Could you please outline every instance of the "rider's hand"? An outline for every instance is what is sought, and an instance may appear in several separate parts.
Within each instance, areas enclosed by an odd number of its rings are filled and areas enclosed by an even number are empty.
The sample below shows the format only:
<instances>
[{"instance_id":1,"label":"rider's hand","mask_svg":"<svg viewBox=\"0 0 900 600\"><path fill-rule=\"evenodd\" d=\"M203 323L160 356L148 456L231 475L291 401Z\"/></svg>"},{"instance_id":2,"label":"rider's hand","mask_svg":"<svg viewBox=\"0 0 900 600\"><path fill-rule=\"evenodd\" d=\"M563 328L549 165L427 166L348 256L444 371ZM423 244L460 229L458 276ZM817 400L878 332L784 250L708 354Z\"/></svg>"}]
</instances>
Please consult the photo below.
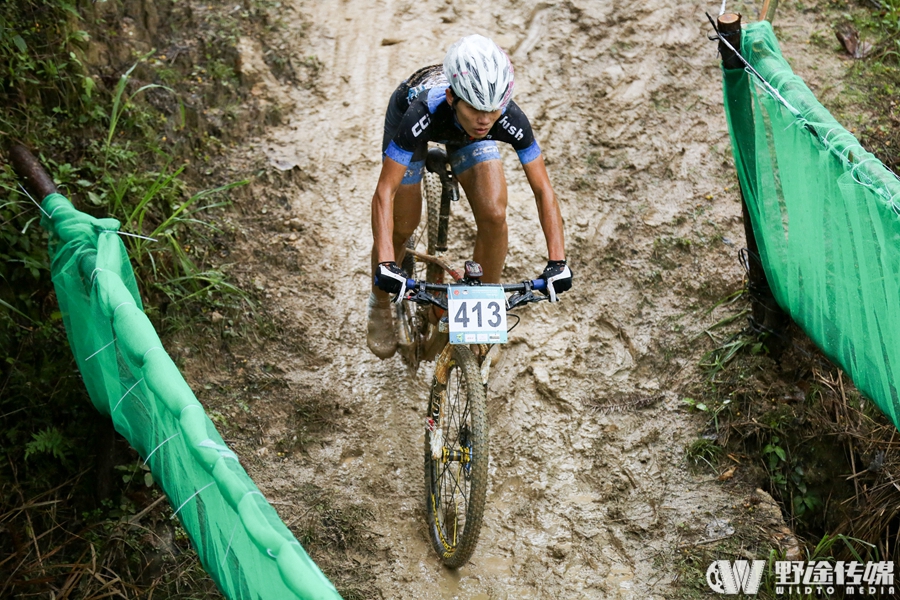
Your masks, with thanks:
<instances>
[{"instance_id":1,"label":"rider's hand","mask_svg":"<svg viewBox=\"0 0 900 600\"><path fill-rule=\"evenodd\" d=\"M386 261L378 264L375 275L375 285L381 290L390 294L395 295L394 302L399 302L405 293L408 276L394 261Z\"/></svg>"},{"instance_id":2,"label":"rider's hand","mask_svg":"<svg viewBox=\"0 0 900 600\"><path fill-rule=\"evenodd\" d=\"M547 282L547 287L546 292L550 297L550 302L558 302L558 294L569 290L572 286L572 279L573 275L571 270L567 265L565 260L550 260L544 270L540 278Z\"/></svg>"}]
</instances>

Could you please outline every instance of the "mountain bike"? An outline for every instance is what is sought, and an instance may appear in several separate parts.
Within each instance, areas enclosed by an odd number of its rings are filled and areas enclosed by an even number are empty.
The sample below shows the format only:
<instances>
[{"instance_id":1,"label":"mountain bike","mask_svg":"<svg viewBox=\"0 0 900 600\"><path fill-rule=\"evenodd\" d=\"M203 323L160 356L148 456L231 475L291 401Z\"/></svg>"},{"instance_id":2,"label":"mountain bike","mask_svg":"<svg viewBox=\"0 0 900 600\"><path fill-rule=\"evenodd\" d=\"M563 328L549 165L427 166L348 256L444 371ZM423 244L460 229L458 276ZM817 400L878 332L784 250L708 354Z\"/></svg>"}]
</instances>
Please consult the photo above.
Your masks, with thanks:
<instances>
[{"instance_id":1,"label":"mountain bike","mask_svg":"<svg viewBox=\"0 0 900 600\"><path fill-rule=\"evenodd\" d=\"M480 284L481 266L471 261L466 263L465 275L455 284L437 284L426 281L408 280L405 301L425 306L434 306L446 313L439 322L439 331L447 335L447 341L437 358L428 404L425 443L425 474L427 523L433 547L447 567L458 568L468 561L476 546L482 522L488 482L489 428L486 410L486 392L494 345L507 342L507 311L519 306L549 299L533 292L545 289L547 283L541 279L514 284Z\"/></svg>"},{"instance_id":2,"label":"mountain bike","mask_svg":"<svg viewBox=\"0 0 900 600\"><path fill-rule=\"evenodd\" d=\"M441 256L447 249L450 206L459 199L458 185L443 150L435 147L429 151L426 161L427 172L423 180L423 199L427 216L421 232L410 238L402 265L404 271L415 275L407 281L407 294L396 306L400 354L414 372L422 360L436 360L426 419L425 457L426 511L432 545L446 566L457 569L468 561L476 546L481 527L488 483L489 429L486 408L487 383L495 345L507 342L507 310L548 297L534 294L547 286L541 279L514 284L480 284L481 266L469 260L462 275ZM455 283L444 283L445 272Z\"/></svg>"}]
</instances>

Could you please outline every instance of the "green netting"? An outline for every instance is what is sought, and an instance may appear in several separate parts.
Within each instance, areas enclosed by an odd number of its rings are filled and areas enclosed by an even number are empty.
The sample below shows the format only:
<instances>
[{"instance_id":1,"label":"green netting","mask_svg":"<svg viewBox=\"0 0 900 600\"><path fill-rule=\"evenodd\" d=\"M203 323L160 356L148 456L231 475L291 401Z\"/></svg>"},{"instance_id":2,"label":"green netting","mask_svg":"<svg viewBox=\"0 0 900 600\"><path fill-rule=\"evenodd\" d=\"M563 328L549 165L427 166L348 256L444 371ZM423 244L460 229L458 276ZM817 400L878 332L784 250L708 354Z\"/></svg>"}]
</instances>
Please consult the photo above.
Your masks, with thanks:
<instances>
[{"instance_id":1,"label":"green netting","mask_svg":"<svg viewBox=\"0 0 900 600\"><path fill-rule=\"evenodd\" d=\"M900 182L880 161L861 147L855 137L838 124L784 60L769 22L758 22L744 29L740 52L776 92L766 89L757 78L743 70L724 70L725 101L738 173L765 271L776 300L831 359L841 365L859 387L900 428L896 372L900 370L900 244Z\"/></svg>"},{"instance_id":2,"label":"green netting","mask_svg":"<svg viewBox=\"0 0 900 600\"><path fill-rule=\"evenodd\" d=\"M236 455L226 445L161 344L143 309L127 254L118 234L119 222L113 219L97 219L76 210L65 197L54 193L43 200L43 226L49 231L53 279L71 347L96 410L111 416L116 428L148 463L155 478L166 493L207 570L228 599L337 599L339 594L299 544L241 466Z\"/></svg>"}]
</instances>

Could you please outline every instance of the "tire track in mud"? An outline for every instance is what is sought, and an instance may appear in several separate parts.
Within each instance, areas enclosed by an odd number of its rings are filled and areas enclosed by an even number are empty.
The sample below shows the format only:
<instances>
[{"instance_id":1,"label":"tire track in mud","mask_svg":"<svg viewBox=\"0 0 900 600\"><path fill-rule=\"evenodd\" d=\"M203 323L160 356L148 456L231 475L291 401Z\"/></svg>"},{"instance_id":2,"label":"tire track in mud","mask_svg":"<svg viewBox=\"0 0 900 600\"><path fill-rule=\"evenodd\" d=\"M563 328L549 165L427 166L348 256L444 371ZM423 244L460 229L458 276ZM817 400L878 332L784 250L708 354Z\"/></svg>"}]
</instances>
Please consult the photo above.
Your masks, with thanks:
<instances>
[{"instance_id":1,"label":"tire track in mud","mask_svg":"<svg viewBox=\"0 0 900 600\"><path fill-rule=\"evenodd\" d=\"M685 532L702 532L713 517L726 518L743 493L687 471L683 447L697 436L698 422L680 409L679 386L691 375L698 352L690 340L718 317L704 311L741 284L731 240L743 240L736 190L723 191L719 178L725 170L733 179L717 63L706 37L705 4L608 1L457 3L406 0L318 2L294 0L292 10L312 24L294 49L303 56L314 55L324 67L313 93L274 85L268 93L295 107L255 148L274 164L297 166L305 181L289 199L291 217L302 219L309 234L294 243L303 259L303 287L288 271L260 270L260 286L295 290L273 301L306 326L311 351L326 360L284 365L295 388L341 398L336 433L309 453L258 464L251 473L269 497L286 499L299 482L310 482L371 507L375 517L366 525L377 546L358 560L376 572L376 585L384 598L669 598L673 592L675 549ZM537 305L526 312L493 370L488 399L492 451L485 523L473 561L457 573L444 570L430 548L425 528L422 459L424 408L431 368L407 375L398 357L381 363L367 352L364 336L370 248L369 207L378 173L384 107L397 82L421 65L440 62L451 41L472 32L484 33L513 51L517 100L532 120L566 219L567 253L576 273L576 287L559 306ZM513 152L504 151L509 190L510 253L504 280L533 277L542 268L545 252L534 202ZM454 214L451 254L459 264L470 249L474 232L470 211L462 201ZM603 413L595 406L659 397L641 410ZM274 423L263 437L271 443L280 433Z\"/></svg>"}]
</instances>

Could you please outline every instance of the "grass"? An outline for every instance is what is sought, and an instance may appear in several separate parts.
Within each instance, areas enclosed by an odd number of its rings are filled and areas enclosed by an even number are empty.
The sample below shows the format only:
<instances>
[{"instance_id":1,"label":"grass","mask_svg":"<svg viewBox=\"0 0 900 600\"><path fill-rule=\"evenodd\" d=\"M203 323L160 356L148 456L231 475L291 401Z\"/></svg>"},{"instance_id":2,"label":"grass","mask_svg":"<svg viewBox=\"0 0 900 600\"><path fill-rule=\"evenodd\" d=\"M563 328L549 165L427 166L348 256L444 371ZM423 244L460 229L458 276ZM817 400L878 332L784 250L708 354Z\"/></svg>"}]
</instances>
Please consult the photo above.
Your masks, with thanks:
<instances>
[{"instance_id":1,"label":"grass","mask_svg":"<svg viewBox=\"0 0 900 600\"><path fill-rule=\"evenodd\" d=\"M154 41L160 49L131 54L118 35L125 9L120 2L103 3L103 12L95 14L91 3L76 6L64 0L27 0L0 4L0 62L5 70L0 86L0 135L33 147L63 193L81 210L97 217L117 217L132 261L149 317L164 337L180 332L207 334L220 329L207 316L216 311L238 336L246 329L246 315L256 314L250 297L228 277L229 264L212 264L210 248L229 245L232 233L222 223L223 211L244 183L219 176L217 154L254 129L234 127L212 116L227 113L234 122L261 123L255 104L240 87L234 67L236 35L263 28L275 40L268 12L276 3L250 2L253 13L240 22L223 6L198 13L185 3L156 3L162 17ZM50 275L46 232L37 225L42 213L21 190L9 165L0 161L0 346L6 351L0 361L0 597L46 596L207 598L221 597L193 554L183 531L169 520L171 510L142 470L134 468L138 457L115 440L108 419L94 411L69 349ZM111 49L107 63L96 46Z\"/></svg>"},{"instance_id":2,"label":"grass","mask_svg":"<svg viewBox=\"0 0 900 600\"><path fill-rule=\"evenodd\" d=\"M852 85L861 92L854 95L852 101L858 105L845 108L840 97L836 99L837 106L833 110L864 114L855 134L865 148L873 153L889 168L896 172L900 169L900 129L897 125L900 118L900 32L900 0L879 0L875 2L853 3L842 0L830 0L827 4L830 10L838 11L834 18L839 22L849 23L852 28L859 32L860 39L871 44L871 50L863 59L854 61L851 71ZM832 35L824 44L830 44L838 51L842 51Z\"/></svg>"},{"instance_id":3,"label":"grass","mask_svg":"<svg viewBox=\"0 0 900 600\"><path fill-rule=\"evenodd\" d=\"M768 491L782 506L792 529L815 547L834 539L843 541L835 550L841 559L867 553L887 559L896 557L900 508L900 494L894 486L891 447L897 429L857 391L839 369L830 363L798 329L788 336L793 340L778 362L757 348L765 342L750 331L738 331L705 355L702 365L706 370L706 379L689 390L684 402L689 409L708 416L701 435L684 449L687 462L719 472L719 458L727 454L738 466L735 480ZM731 307L736 313L744 310L739 304Z\"/></svg>"}]
</instances>

